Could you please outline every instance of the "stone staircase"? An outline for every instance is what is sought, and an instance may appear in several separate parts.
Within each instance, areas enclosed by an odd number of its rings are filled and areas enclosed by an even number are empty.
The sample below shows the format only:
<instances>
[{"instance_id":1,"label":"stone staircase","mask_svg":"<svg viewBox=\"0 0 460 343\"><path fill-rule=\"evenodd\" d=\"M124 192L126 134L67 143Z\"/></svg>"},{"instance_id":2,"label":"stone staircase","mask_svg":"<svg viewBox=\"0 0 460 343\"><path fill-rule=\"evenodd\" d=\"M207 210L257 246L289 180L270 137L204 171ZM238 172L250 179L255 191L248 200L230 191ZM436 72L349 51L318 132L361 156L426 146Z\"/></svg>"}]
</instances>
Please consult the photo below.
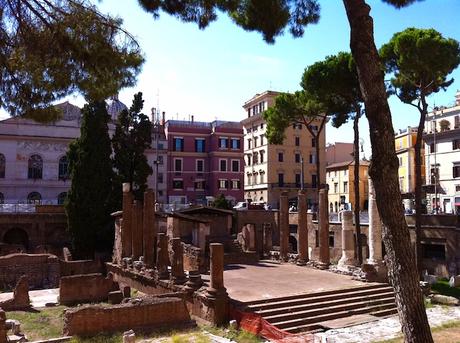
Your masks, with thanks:
<instances>
[{"instance_id":1,"label":"stone staircase","mask_svg":"<svg viewBox=\"0 0 460 343\"><path fill-rule=\"evenodd\" d=\"M244 252L241 247L239 243L235 240L230 242L229 251L224 253L224 265L231 264L251 264L258 263L259 259L256 252Z\"/></svg>"},{"instance_id":2,"label":"stone staircase","mask_svg":"<svg viewBox=\"0 0 460 343\"><path fill-rule=\"evenodd\" d=\"M343 319L344 327L348 317L350 320L359 315L366 315L367 321L374 317L383 317L397 313L393 289L388 284L373 284L353 288L320 292L316 293L295 295L249 302L239 304L244 311L257 313L270 323L278 328L291 333L295 333L320 330L328 327L327 323L334 320Z\"/></svg>"}]
</instances>

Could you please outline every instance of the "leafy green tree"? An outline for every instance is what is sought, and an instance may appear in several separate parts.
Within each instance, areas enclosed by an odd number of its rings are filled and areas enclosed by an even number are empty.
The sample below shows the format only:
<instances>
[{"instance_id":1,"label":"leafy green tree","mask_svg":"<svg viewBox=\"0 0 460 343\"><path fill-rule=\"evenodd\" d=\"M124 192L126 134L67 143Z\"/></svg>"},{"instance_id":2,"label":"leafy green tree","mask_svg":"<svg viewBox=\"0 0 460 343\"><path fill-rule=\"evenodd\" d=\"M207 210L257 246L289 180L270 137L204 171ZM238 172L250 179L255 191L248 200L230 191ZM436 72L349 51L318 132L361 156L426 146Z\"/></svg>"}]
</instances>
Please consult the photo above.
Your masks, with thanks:
<instances>
[{"instance_id":1,"label":"leafy green tree","mask_svg":"<svg viewBox=\"0 0 460 343\"><path fill-rule=\"evenodd\" d=\"M397 306L406 342L433 342L418 281L418 277L414 262L414 254L411 247L409 232L401 206L402 198L399 190L398 167L398 160L395 152L394 133L379 55L375 45L373 19L370 15L371 7L363 0L343 0L350 28L350 47L355 62L365 106L365 112L369 125L373 159L369 169L375 187L377 204L384 225L383 238L387 254L390 280L395 289ZM144 9L157 17L160 11L164 11L185 21L197 23L201 29L217 18L216 10L227 13L238 25L249 31L261 32L267 42L273 43L275 37L283 33L284 28L288 27L294 36L302 36L306 24L318 22L320 8L318 0L234 0L230 1L212 0L205 1L187 0L180 1L158 0L139 0ZM382 0L398 9L407 6L418 0Z\"/></svg>"},{"instance_id":2,"label":"leafy green tree","mask_svg":"<svg viewBox=\"0 0 460 343\"><path fill-rule=\"evenodd\" d=\"M225 197L223 194L220 194L214 201L212 206L221 209L228 209L228 210L232 209L232 207L230 203Z\"/></svg>"},{"instance_id":3,"label":"leafy green tree","mask_svg":"<svg viewBox=\"0 0 460 343\"><path fill-rule=\"evenodd\" d=\"M84 95L86 99L102 100L115 93L121 88L133 85L143 62L139 46L133 37L123 29L121 19L102 14L87 0L0 0L0 95L0 106L12 115L25 115L39 121L50 121L59 118L61 113L57 108L49 105L53 102L77 91Z\"/></svg>"},{"instance_id":4,"label":"leafy green tree","mask_svg":"<svg viewBox=\"0 0 460 343\"><path fill-rule=\"evenodd\" d=\"M421 241L422 188L422 159L421 152L423 143L422 138L428 109L427 96L445 89L454 81L447 76L460 64L460 48L457 40L445 38L434 29L425 29L409 28L401 32L394 34L390 41L381 47L380 52L386 71L392 75L389 85L389 93L397 96L402 102L414 106L420 113L419 121L414 149L415 155L415 204L416 208L415 215L416 250L417 264L421 276L422 272Z\"/></svg>"},{"instance_id":5,"label":"leafy green tree","mask_svg":"<svg viewBox=\"0 0 460 343\"><path fill-rule=\"evenodd\" d=\"M110 215L112 209L110 204L113 170L110 156L112 151L107 126L109 119L104 101L87 103L82 110L81 136L70 144L68 155L70 176L72 181L65 204L65 208L68 219L68 226L75 255L81 258L94 258L94 251L110 251L113 243L113 222Z\"/></svg>"},{"instance_id":6,"label":"leafy green tree","mask_svg":"<svg viewBox=\"0 0 460 343\"><path fill-rule=\"evenodd\" d=\"M326 111L331 118L333 126L339 127L351 118L353 120L354 138L354 203L355 201L354 211L356 234L357 257L360 265L363 262L361 245L360 214L359 165L360 167L359 150L359 120L362 115L362 107L363 99L360 88L355 64L350 53L341 52L336 55L326 57L325 60L317 62L305 69L305 71L302 77L301 85L305 91L324 104Z\"/></svg>"},{"instance_id":7,"label":"leafy green tree","mask_svg":"<svg viewBox=\"0 0 460 343\"><path fill-rule=\"evenodd\" d=\"M312 136L315 143L316 163L316 185L318 194L321 187L321 176L320 141L320 137L327 121L327 116L325 113L325 106L310 95L304 91L298 91L293 94L287 93L283 93L276 97L274 106L269 108L262 114L267 124L267 129L266 134L268 141L272 144L282 144L285 137L285 132L286 128L293 124L301 124L305 126ZM317 200L319 198L317 193Z\"/></svg>"},{"instance_id":8,"label":"leafy green tree","mask_svg":"<svg viewBox=\"0 0 460 343\"><path fill-rule=\"evenodd\" d=\"M142 199L144 192L147 188L147 177L152 174L152 169L149 165L144 152L151 147L151 123L147 115L141 113L144 102L141 91L134 96L131 108L122 110L118 116L115 132L112 138L112 145L114 154L113 159L113 164L116 171L114 193L117 208L121 208L122 188L122 183L130 183L130 189L134 191L135 198Z\"/></svg>"}]
</instances>

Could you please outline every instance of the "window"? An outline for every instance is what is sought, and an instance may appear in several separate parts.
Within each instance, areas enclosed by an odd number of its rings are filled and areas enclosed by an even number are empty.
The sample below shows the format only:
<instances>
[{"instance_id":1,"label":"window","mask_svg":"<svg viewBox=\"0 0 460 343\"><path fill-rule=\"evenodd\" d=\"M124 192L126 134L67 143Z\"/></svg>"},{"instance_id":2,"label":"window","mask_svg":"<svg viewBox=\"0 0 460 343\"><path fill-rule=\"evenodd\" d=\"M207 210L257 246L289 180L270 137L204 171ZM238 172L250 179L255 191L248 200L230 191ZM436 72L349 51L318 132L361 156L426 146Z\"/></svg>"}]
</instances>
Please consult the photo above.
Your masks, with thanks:
<instances>
[{"instance_id":1,"label":"window","mask_svg":"<svg viewBox=\"0 0 460 343\"><path fill-rule=\"evenodd\" d=\"M312 188L316 188L317 186L317 179L316 174L312 174L311 176L312 180Z\"/></svg>"},{"instance_id":2,"label":"window","mask_svg":"<svg viewBox=\"0 0 460 343\"><path fill-rule=\"evenodd\" d=\"M310 129L313 131L318 131L318 126L316 125L309 125Z\"/></svg>"},{"instance_id":3,"label":"window","mask_svg":"<svg viewBox=\"0 0 460 343\"><path fill-rule=\"evenodd\" d=\"M29 158L28 165L28 178L31 179L42 179L42 175L43 163L42 158L38 155L33 155Z\"/></svg>"},{"instance_id":4,"label":"window","mask_svg":"<svg viewBox=\"0 0 460 343\"><path fill-rule=\"evenodd\" d=\"M179 137L175 137L174 140L174 151L184 151L184 139Z\"/></svg>"},{"instance_id":5,"label":"window","mask_svg":"<svg viewBox=\"0 0 460 343\"><path fill-rule=\"evenodd\" d=\"M431 143L430 146L430 153L434 153L436 149L434 148L436 148L434 143Z\"/></svg>"},{"instance_id":6,"label":"window","mask_svg":"<svg viewBox=\"0 0 460 343\"><path fill-rule=\"evenodd\" d=\"M263 129L264 127L264 123L261 123L260 125L260 129Z\"/></svg>"},{"instance_id":7,"label":"window","mask_svg":"<svg viewBox=\"0 0 460 343\"><path fill-rule=\"evenodd\" d=\"M198 159L200 160L196 160L196 171L199 172L204 172L204 160Z\"/></svg>"},{"instance_id":8,"label":"window","mask_svg":"<svg viewBox=\"0 0 460 343\"><path fill-rule=\"evenodd\" d=\"M221 159L220 162L220 169L218 170L225 172L227 171L227 160L223 159Z\"/></svg>"},{"instance_id":9,"label":"window","mask_svg":"<svg viewBox=\"0 0 460 343\"><path fill-rule=\"evenodd\" d=\"M284 160L284 154L281 152L279 152L278 155L278 160L279 162L283 162Z\"/></svg>"},{"instance_id":10,"label":"window","mask_svg":"<svg viewBox=\"0 0 460 343\"><path fill-rule=\"evenodd\" d=\"M343 189L344 193L348 193L348 182L344 181L346 182L343 182Z\"/></svg>"},{"instance_id":11,"label":"window","mask_svg":"<svg viewBox=\"0 0 460 343\"><path fill-rule=\"evenodd\" d=\"M57 200L58 205L63 205L67 196L67 192L63 192L58 195Z\"/></svg>"},{"instance_id":12,"label":"window","mask_svg":"<svg viewBox=\"0 0 460 343\"><path fill-rule=\"evenodd\" d=\"M295 146L300 146L300 137L295 137Z\"/></svg>"},{"instance_id":13,"label":"window","mask_svg":"<svg viewBox=\"0 0 460 343\"><path fill-rule=\"evenodd\" d=\"M4 194L0 192L0 204L4 204L5 199L4 198Z\"/></svg>"},{"instance_id":14,"label":"window","mask_svg":"<svg viewBox=\"0 0 460 343\"><path fill-rule=\"evenodd\" d=\"M158 155L157 158L157 162L159 165L163 165L164 163L164 156L162 155Z\"/></svg>"},{"instance_id":15,"label":"window","mask_svg":"<svg viewBox=\"0 0 460 343\"><path fill-rule=\"evenodd\" d=\"M335 243L334 237L334 233L333 231L329 231L329 247L334 247Z\"/></svg>"},{"instance_id":16,"label":"window","mask_svg":"<svg viewBox=\"0 0 460 343\"><path fill-rule=\"evenodd\" d=\"M201 138L199 139L195 139L195 151L197 152L201 152L201 153L205 152L205 139L201 139Z\"/></svg>"},{"instance_id":17,"label":"window","mask_svg":"<svg viewBox=\"0 0 460 343\"><path fill-rule=\"evenodd\" d=\"M183 180L181 179L177 179L173 180L173 189L183 189Z\"/></svg>"},{"instance_id":18,"label":"window","mask_svg":"<svg viewBox=\"0 0 460 343\"><path fill-rule=\"evenodd\" d=\"M338 193L338 183L334 183L334 193Z\"/></svg>"},{"instance_id":19,"label":"window","mask_svg":"<svg viewBox=\"0 0 460 343\"><path fill-rule=\"evenodd\" d=\"M179 172L183 171L182 170L182 159L174 159L174 171Z\"/></svg>"},{"instance_id":20,"label":"window","mask_svg":"<svg viewBox=\"0 0 460 343\"><path fill-rule=\"evenodd\" d=\"M283 173L279 173L278 176L278 185L279 187L283 187L284 185L284 175Z\"/></svg>"},{"instance_id":21,"label":"window","mask_svg":"<svg viewBox=\"0 0 460 343\"><path fill-rule=\"evenodd\" d=\"M259 162L258 156L258 152L254 152L253 157L253 164L258 164Z\"/></svg>"},{"instance_id":22,"label":"window","mask_svg":"<svg viewBox=\"0 0 460 343\"><path fill-rule=\"evenodd\" d=\"M460 149L460 139L456 139L452 141L452 150L456 150Z\"/></svg>"},{"instance_id":23,"label":"window","mask_svg":"<svg viewBox=\"0 0 460 343\"><path fill-rule=\"evenodd\" d=\"M204 190L205 188L205 181L195 181L194 186L195 190Z\"/></svg>"},{"instance_id":24,"label":"window","mask_svg":"<svg viewBox=\"0 0 460 343\"><path fill-rule=\"evenodd\" d=\"M347 168L346 170L345 168L344 173L343 171L345 178L347 176L348 172Z\"/></svg>"},{"instance_id":25,"label":"window","mask_svg":"<svg viewBox=\"0 0 460 343\"><path fill-rule=\"evenodd\" d=\"M260 163L264 163L264 155L265 151L264 150L260 150L262 151L259 151L260 161Z\"/></svg>"},{"instance_id":26,"label":"window","mask_svg":"<svg viewBox=\"0 0 460 343\"><path fill-rule=\"evenodd\" d=\"M5 174L6 164L5 156L2 154L0 154L0 178L5 178Z\"/></svg>"},{"instance_id":27,"label":"window","mask_svg":"<svg viewBox=\"0 0 460 343\"><path fill-rule=\"evenodd\" d=\"M455 185L455 190L457 193L460 192L460 185Z\"/></svg>"},{"instance_id":28,"label":"window","mask_svg":"<svg viewBox=\"0 0 460 343\"><path fill-rule=\"evenodd\" d=\"M247 139L247 143L248 149L251 149L252 147L252 140L251 139Z\"/></svg>"},{"instance_id":29,"label":"window","mask_svg":"<svg viewBox=\"0 0 460 343\"><path fill-rule=\"evenodd\" d=\"M159 173L158 176L158 183L161 183L161 185L164 181L163 173Z\"/></svg>"},{"instance_id":30,"label":"window","mask_svg":"<svg viewBox=\"0 0 460 343\"><path fill-rule=\"evenodd\" d=\"M295 161L296 163L300 163L301 159L301 157L300 153L295 153Z\"/></svg>"},{"instance_id":31,"label":"window","mask_svg":"<svg viewBox=\"0 0 460 343\"><path fill-rule=\"evenodd\" d=\"M219 180L218 181L218 185L219 189L227 189L228 187L228 181L223 179Z\"/></svg>"},{"instance_id":32,"label":"window","mask_svg":"<svg viewBox=\"0 0 460 343\"><path fill-rule=\"evenodd\" d=\"M258 145L258 137L254 137L254 147L255 149Z\"/></svg>"},{"instance_id":33,"label":"window","mask_svg":"<svg viewBox=\"0 0 460 343\"><path fill-rule=\"evenodd\" d=\"M454 118L454 128L456 129L460 128L460 116L458 115L457 114Z\"/></svg>"},{"instance_id":34,"label":"window","mask_svg":"<svg viewBox=\"0 0 460 343\"><path fill-rule=\"evenodd\" d=\"M240 149L240 139L232 138L231 141L231 149Z\"/></svg>"},{"instance_id":35,"label":"window","mask_svg":"<svg viewBox=\"0 0 460 343\"><path fill-rule=\"evenodd\" d=\"M259 177L260 181L261 184L265 182L264 179L264 177L265 173L263 172L261 172Z\"/></svg>"},{"instance_id":36,"label":"window","mask_svg":"<svg viewBox=\"0 0 460 343\"><path fill-rule=\"evenodd\" d=\"M32 192L28 194L27 201L30 204L40 204L40 203L42 199L41 194L37 192Z\"/></svg>"},{"instance_id":37,"label":"window","mask_svg":"<svg viewBox=\"0 0 460 343\"><path fill-rule=\"evenodd\" d=\"M263 135L261 135L260 138L260 145L263 146L264 144L264 140L265 136Z\"/></svg>"},{"instance_id":38,"label":"window","mask_svg":"<svg viewBox=\"0 0 460 343\"><path fill-rule=\"evenodd\" d=\"M436 184L439 179L439 169L436 167L432 167L431 170L431 184Z\"/></svg>"},{"instance_id":39,"label":"window","mask_svg":"<svg viewBox=\"0 0 460 343\"><path fill-rule=\"evenodd\" d=\"M240 170L240 165L239 160L232 160L232 172L239 172Z\"/></svg>"},{"instance_id":40,"label":"window","mask_svg":"<svg viewBox=\"0 0 460 343\"><path fill-rule=\"evenodd\" d=\"M241 188L240 181L238 180L232 180L232 189L239 189Z\"/></svg>"},{"instance_id":41,"label":"window","mask_svg":"<svg viewBox=\"0 0 460 343\"><path fill-rule=\"evenodd\" d=\"M219 148L223 149L227 149L228 147L228 141L227 137L223 137L219 138Z\"/></svg>"},{"instance_id":42,"label":"window","mask_svg":"<svg viewBox=\"0 0 460 343\"><path fill-rule=\"evenodd\" d=\"M295 181L296 187L299 187L297 188L301 187L301 174L297 173L295 175Z\"/></svg>"},{"instance_id":43,"label":"window","mask_svg":"<svg viewBox=\"0 0 460 343\"><path fill-rule=\"evenodd\" d=\"M65 180L69 178L68 169L68 160L66 156L62 156L59 161L59 165L58 176L59 180Z\"/></svg>"},{"instance_id":44,"label":"window","mask_svg":"<svg viewBox=\"0 0 460 343\"><path fill-rule=\"evenodd\" d=\"M312 137L311 142L312 147L316 147L316 141L314 137L313 139Z\"/></svg>"},{"instance_id":45,"label":"window","mask_svg":"<svg viewBox=\"0 0 460 343\"><path fill-rule=\"evenodd\" d=\"M309 163L311 164L315 164L316 162L316 160L315 155L311 154L309 156Z\"/></svg>"},{"instance_id":46,"label":"window","mask_svg":"<svg viewBox=\"0 0 460 343\"><path fill-rule=\"evenodd\" d=\"M457 178L460 177L460 162L459 164L455 163L457 164L454 164L453 169L453 178Z\"/></svg>"}]
</instances>

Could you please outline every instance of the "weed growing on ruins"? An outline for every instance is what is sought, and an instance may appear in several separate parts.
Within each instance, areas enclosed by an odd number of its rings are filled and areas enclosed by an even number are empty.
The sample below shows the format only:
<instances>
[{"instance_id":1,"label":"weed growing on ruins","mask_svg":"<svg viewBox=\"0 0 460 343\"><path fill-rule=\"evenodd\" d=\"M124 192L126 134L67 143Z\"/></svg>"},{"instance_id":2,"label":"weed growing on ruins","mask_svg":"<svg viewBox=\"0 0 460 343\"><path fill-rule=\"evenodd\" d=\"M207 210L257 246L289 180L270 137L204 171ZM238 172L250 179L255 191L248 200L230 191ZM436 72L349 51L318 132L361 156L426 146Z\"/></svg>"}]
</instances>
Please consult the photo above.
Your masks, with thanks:
<instances>
[{"instance_id":1,"label":"weed growing on ruins","mask_svg":"<svg viewBox=\"0 0 460 343\"><path fill-rule=\"evenodd\" d=\"M448 296L452 296L457 298L460 299L460 287L450 287L449 285L449 281L446 279L439 279L437 283L431 286L432 290L435 291L440 294Z\"/></svg>"},{"instance_id":2,"label":"weed growing on ruins","mask_svg":"<svg viewBox=\"0 0 460 343\"><path fill-rule=\"evenodd\" d=\"M64 306L56 306L58 307L44 308L39 310L27 311L12 311L6 313L8 319L15 319L20 322L22 331L26 333L27 337L31 341L42 339L56 338L62 336L63 328L63 312L65 308Z\"/></svg>"}]
</instances>

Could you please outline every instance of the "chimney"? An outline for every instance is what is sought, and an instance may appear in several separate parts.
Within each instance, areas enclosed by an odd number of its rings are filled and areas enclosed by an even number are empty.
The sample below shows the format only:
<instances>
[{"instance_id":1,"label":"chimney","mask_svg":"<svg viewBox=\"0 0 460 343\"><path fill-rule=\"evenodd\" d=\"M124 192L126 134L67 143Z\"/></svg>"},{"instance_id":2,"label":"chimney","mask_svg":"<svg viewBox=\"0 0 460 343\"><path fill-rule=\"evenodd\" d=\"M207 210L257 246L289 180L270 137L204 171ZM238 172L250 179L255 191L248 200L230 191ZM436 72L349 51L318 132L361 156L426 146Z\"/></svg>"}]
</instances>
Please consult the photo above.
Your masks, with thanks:
<instances>
[{"instance_id":1,"label":"chimney","mask_svg":"<svg viewBox=\"0 0 460 343\"><path fill-rule=\"evenodd\" d=\"M194 115L191 115L191 122L193 125L194 121Z\"/></svg>"},{"instance_id":2,"label":"chimney","mask_svg":"<svg viewBox=\"0 0 460 343\"><path fill-rule=\"evenodd\" d=\"M161 125L164 125L165 123L165 113L163 110L162 115Z\"/></svg>"}]
</instances>

